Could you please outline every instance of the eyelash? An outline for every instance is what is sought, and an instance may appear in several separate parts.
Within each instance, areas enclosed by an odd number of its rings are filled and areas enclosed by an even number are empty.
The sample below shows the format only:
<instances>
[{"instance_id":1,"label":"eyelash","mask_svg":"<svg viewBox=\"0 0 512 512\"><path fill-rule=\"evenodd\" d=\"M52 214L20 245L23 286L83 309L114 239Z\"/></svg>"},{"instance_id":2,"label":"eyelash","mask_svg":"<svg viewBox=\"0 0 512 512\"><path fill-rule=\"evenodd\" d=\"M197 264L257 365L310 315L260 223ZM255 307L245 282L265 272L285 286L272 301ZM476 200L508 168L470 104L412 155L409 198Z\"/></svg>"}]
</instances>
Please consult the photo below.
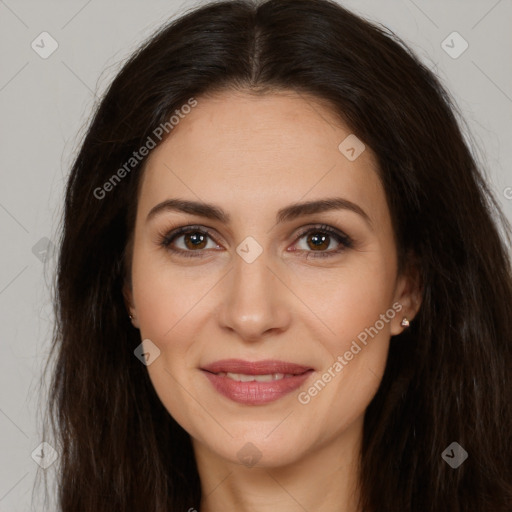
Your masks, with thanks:
<instances>
[{"instance_id":1,"label":"eyelash","mask_svg":"<svg viewBox=\"0 0 512 512\"><path fill-rule=\"evenodd\" d=\"M310 257L316 258L331 257L337 255L346 250L353 247L353 241L350 237L327 225L318 225L306 229L302 231L297 235L296 242L305 236L311 233L321 233L330 235L341 245L341 249L320 252L310 251L302 251L308 253L306 259ZM211 233L208 229L204 229L200 226L192 225L178 228L170 232L164 233L159 233L159 238L158 243L172 253L185 257L203 257L202 250L192 251L185 251L181 249L175 249L171 248L171 243L182 234L197 233L206 235L215 241Z\"/></svg>"}]
</instances>

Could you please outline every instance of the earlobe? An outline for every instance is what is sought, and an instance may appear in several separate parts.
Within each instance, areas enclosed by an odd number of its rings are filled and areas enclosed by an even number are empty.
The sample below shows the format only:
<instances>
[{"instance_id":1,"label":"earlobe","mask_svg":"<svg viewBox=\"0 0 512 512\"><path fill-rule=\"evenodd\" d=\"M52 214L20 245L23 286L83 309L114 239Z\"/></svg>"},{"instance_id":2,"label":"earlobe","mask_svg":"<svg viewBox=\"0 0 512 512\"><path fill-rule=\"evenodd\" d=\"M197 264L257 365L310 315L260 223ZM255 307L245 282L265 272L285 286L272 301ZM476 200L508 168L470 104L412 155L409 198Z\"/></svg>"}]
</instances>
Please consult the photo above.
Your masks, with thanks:
<instances>
[{"instance_id":1,"label":"earlobe","mask_svg":"<svg viewBox=\"0 0 512 512\"><path fill-rule=\"evenodd\" d=\"M416 265L409 265L408 270L399 277L396 289L395 299L402 307L399 313L394 319L391 325L391 334L395 335L399 334L409 327L417 314L420 308L422 300L422 288L419 270Z\"/></svg>"},{"instance_id":2,"label":"earlobe","mask_svg":"<svg viewBox=\"0 0 512 512\"><path fill-rule=\"evenodd\" d=\"M131 288L128 283L125 282L122 291L125 302L125 305L128 312L128 315L134 327L139 328L138 322L136 316L135 308L133 302L133 297Z\"/></svg>"}]
</instances>

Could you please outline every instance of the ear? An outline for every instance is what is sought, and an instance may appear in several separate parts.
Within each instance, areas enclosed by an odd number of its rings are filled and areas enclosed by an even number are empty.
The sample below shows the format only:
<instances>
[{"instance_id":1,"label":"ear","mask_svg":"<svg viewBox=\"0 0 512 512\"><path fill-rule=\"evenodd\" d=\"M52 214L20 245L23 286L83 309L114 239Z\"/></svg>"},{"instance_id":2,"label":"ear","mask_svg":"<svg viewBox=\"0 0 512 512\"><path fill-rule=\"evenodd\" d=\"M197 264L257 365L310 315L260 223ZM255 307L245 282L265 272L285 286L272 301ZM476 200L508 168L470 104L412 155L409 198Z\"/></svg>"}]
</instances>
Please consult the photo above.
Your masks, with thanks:
<instances>
[{"instance_id":1,"label":"ear","mask_svg":"<svg viewBox=\"0 0 512 512\"><path fill-rule=\"evenodd\" d=\"M422 291L423 293L421 278L418 261L413 255L409 255L404 271L398 276L394 296L393 304L397 303L401 305L401 308L395 317L391 322L391 334L396 335L401 333L407 328L400 324L405 317L410 323L415 318L420 308L422 301Z\"/></svg>"},{"instance_id":2,"label":"ear","mask_svg":"<svg viewBox=\"0 0 512 512\"><path fill-rule=\"evenodd\" d=\"M126 280L123 285L122 291L125 303L126 309L127 307L128 314L132 316L131 323L137 328L139 328L138 320L136 314L136 312L133 300L133 291L131 285Z\"/></svg>"}]
</instances>

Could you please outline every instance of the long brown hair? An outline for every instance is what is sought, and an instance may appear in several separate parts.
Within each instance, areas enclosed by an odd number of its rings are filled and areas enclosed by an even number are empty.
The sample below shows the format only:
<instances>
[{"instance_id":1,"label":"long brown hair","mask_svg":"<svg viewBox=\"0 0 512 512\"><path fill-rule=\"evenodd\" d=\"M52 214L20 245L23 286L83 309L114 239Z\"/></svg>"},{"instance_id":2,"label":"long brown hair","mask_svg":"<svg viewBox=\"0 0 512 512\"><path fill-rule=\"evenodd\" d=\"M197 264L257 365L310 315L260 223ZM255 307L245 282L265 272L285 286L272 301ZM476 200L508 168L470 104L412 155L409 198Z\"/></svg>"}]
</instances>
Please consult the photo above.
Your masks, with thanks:
<instances>
[{"instance_id":1,"label":"long brown hair","mask_svg":"<svg viewBox=\"0 0 512 512\"><path fill-rule=\"evenodd\" d=\"M58 463L58 499L61 512L183 511L200 507L201 489L189 435L173 420L156 395L146 369L132 353L142 340L128 318L121 288L130 275L131 247L138 188L146 158L139 162L101 199L97 193L159 126L191 98L222 89L262 94L286 89L315 96L324 101L376 155L397 238L397 249L401 267L413 256L422 276L423 295L421 308L410 329L392 338L386 370L379 388L365 415L361 467L362 510L366 512L510 512L512 508L512 380L512 270L505 243L511 229L499 208L465 139L455 103L437 78L396 35L353 14L330 0L272 0L264 2L235 0L198 6L168 23L140 47L116 76L95 112L70 173L67 184L55 290L56 319L51 357L55 357L47 415L60 456ZM440 455L455 440L468 454L468 460L454 469Z\"/></svg>"}]
</instances>

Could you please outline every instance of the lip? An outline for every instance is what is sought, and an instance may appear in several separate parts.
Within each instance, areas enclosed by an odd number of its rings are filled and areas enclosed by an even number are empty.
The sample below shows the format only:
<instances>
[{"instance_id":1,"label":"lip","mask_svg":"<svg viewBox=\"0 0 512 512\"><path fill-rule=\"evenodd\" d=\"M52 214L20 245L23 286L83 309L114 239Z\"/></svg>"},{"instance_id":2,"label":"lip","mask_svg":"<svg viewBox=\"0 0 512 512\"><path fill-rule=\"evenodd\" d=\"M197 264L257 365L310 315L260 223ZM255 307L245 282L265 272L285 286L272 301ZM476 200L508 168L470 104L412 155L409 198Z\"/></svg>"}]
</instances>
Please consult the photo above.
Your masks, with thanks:
<instances>
[{"instance_id":1,"label":"lip","mask_svg":"<svg viewBox=\"0 0 512 512\"><path fill-rule=\"evenodd\" d=\"M281 373L297 375L313 369L312 368L293 363L276 360L264 360L252 362L239 359L225 359L214 362L200 369L213 373L227 372L234 373L241 373L249 375L261 375L275 373Z\"/></svg>"},{"instance_id":2,"label":"lip","mask_svg":"<svg viewBox=\"0 0 512 512\"><path fill-rule=\"evenodd\" d=\"M271 360L253 362L231 359L218 361L206 366L201 369L216 391L235 402L248 405L260 405L276 401L300 387L309 377L313 373L313 369L297 364ZM239 382L228 377L215 374L220 372L241 373L248 375L261 375L279 373L290 374L294 376L268 382Z\"/></svg>"}]
</instances>

